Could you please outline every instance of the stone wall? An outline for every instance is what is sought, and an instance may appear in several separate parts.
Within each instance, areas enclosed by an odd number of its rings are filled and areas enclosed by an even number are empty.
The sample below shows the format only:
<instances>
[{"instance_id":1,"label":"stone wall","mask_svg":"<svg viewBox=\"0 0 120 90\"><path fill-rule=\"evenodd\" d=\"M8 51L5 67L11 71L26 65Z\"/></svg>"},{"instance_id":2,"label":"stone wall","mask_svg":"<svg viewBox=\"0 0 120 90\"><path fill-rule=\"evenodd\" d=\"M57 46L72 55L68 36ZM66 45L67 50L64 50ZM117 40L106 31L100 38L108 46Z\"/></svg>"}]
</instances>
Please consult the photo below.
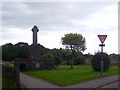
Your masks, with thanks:
<instances>
[{"instance_id":1,"label":"stone wall","mask_svg":"<svg viewBox=\"0 0 120 90\"><path fill-rule=\"evenodd\" d=\"M33 45L35 44L31 44L29 48L29 59L39 59L41 57L41 53L42 53L44 48L40 45L39 44Z\"/></svg>"},{"instance_id":2,"label":"stone wall","mask_svg":"<svg viewBox=\"0 0 120 90\"><path fill-rule=\"evenodd\" d=\"M20 69L20 71L31 70L35 70L40 69L38 70L48 69L46 70L50 69L49 70L51 69L55 69L56 68L55 65L55 60L36 60L22 59L17 59L17 61L16 59L14 63L15 67L16 67Z\"/></svg>"},{"instance_id":3,"label":"stone wall","mask_svg":"<svg viewBox=\"0 0 120 90\"><path fill-rule=\"evenodd\" d=\"M7 78L12 84L16 84L17 87L21 86L20 85L20 73L19 69L15 68L5 65L2 64L2 78L5 78L3 79Z\"/></svg>"}]
</instances>

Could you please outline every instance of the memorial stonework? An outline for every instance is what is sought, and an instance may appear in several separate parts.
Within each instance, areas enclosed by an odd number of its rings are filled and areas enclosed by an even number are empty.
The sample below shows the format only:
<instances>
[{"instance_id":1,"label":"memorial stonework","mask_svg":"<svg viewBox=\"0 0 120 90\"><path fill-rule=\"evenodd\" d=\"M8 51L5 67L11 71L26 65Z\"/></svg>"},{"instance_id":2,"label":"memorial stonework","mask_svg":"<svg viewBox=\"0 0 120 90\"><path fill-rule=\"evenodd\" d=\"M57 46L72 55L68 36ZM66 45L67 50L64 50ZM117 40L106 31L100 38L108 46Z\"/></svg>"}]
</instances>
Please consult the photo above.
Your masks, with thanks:
<instances>
[{"instance_id":1,"label":"memorial stonework","mask_svg":"<svg viewBox=\"0 0 120 90\"><path fill-rule=\"evenodd\" d=\"M36 27L38 26L34 26L32 29L33 35L33 44L36 45L37 43L37 32L40 30Z\"/></svg>"},{"instance_id":2,"label":"memorial stonework","mask_svg":"<svg viewBox=\"0 0 120 90\"><path fill-rule=\"evenodd\" d=\"M30 45L29 50L29 54L27 55L29 55L27 59L21 59L17 58L14 63L14 66L20 69L21 71L35 69L55 69L56 64L55 66L55 60L52 60L48 59L50 60L41 59L41 52L43 51L43 47L39 44L37 42L37 34L39 30L37 27L38 26L34 26L32 29L33 35L33 43Z\"/></svg>"}]
</instances>

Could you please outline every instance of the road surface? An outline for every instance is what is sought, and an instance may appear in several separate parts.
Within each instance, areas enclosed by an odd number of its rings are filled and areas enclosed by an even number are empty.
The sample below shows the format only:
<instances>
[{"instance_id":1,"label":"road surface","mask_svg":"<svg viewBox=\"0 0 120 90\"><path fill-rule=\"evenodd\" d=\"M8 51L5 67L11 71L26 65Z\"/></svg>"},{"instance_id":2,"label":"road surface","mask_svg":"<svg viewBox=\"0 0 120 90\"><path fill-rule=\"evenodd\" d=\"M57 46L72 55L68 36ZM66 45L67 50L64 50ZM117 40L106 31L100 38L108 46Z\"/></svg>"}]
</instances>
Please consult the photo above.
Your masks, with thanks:
<instances>
[{"instance_id":1,"label":"road surface","mask_svg":"<svg viewBox=\"0 0 120 90\"><path fill-rule=\"evenodd\" d=\"M116 82L111 83L101 87L102 88L120 88L120 81L116 81Z\"/></svg>"}]
</instances>

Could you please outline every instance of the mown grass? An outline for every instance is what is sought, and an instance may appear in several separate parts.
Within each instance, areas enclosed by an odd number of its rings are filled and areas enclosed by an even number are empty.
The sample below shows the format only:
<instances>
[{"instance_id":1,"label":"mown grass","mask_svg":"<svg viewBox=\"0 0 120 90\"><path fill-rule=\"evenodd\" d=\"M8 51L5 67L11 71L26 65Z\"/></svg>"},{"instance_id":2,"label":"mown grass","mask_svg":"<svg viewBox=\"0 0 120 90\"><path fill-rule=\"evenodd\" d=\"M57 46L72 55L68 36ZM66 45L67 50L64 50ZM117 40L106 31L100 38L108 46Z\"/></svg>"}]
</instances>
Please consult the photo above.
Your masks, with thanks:
<instances>
[{"instance_id":1,"label":"mown grass","mask_svg":"<svg viewBox=\"0 0 120 90\"><path fill-rule=\"evenodd\" d=\"M73 70L72 68L71 70L69 66L61 66L59 70L48 70L32 71L28 71L24 72L24 73L29 75L33 77L37 77L36 78L45 80L51 83L55 84L59 86L65 86L79 83L94 79L102 77L99 75L101 75L100 72L96 72L90 67L92 66L74 66ZM104 76L108 76L118 74L118 67L112 66L114 67L112 67L106 72L104 72Z\"/></svg>"}]
</instances>

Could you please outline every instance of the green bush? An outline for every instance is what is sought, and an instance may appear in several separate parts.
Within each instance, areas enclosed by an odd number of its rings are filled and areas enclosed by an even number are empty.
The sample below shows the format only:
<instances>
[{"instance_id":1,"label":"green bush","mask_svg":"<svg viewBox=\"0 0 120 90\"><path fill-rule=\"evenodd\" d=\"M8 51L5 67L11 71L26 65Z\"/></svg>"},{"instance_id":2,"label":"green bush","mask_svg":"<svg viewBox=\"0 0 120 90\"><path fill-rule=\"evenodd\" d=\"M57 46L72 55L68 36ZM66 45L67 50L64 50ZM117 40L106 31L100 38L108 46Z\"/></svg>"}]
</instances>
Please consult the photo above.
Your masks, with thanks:
<instances>
[{"instance_id":1,"label":"green bush","mask_svg":"<svg viewBox=\"0 0 120 90\"><path fill-rule=\"evenodd\" d=\"M76 56L74 58L74 65L81 65L85 64L85 59L83 55L81 54L76 54Z\"/></svg>"},{"instance_id":2,"label":"green bush","mask_svg":"<svg viewBox=\"0 0 120 90\"><path fill-rule=\"evenodd\" d=\"M46 53L42 55L41 58L44 59L54 59L54 55L51 53Z\"/></svg>"},{"instance_id":3,"label":"green bush","mask_svg":"<svg viewBox=\"0 0 120 90\"><path fill-rule=\"evenodd\" d=\"M108 54L99 52L95 54L92 58L91 62L92 68L96 71L101 71L101 60L102 56L101 58L102 54L103 54L103 71L107 71L109 69L110 65L110 60L108 56Z\"/></svg>"}]
</instances>

